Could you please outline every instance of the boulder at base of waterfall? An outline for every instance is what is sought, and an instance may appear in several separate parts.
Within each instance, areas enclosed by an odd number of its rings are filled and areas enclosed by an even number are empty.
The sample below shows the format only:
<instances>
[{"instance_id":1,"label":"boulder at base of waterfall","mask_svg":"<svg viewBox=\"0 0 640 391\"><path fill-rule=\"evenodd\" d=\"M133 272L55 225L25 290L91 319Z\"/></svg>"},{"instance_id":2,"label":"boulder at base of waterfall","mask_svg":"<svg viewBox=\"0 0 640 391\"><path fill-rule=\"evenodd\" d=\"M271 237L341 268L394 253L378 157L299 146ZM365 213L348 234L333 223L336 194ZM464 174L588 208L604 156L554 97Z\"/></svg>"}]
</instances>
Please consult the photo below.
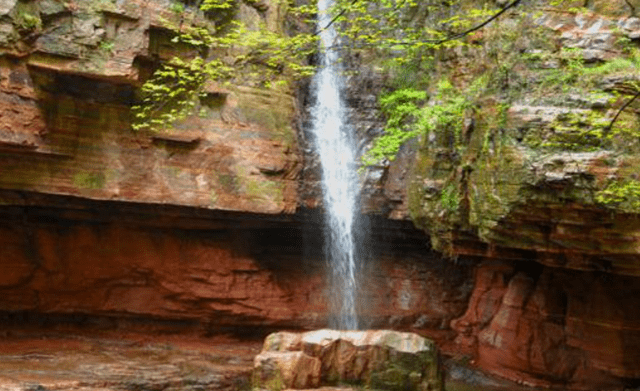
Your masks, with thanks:
<instances>
[{"instance_id":1,"label":"boulder at base of waterfall","mask_svg":"<svg viewBox=\"0 0 640 391\"><path fill-rule=\"evenodd\" d=\"M266 338L262 352L256 357L255 378L258 382L257 386L268 388L268 381L274 382L276 375L265 376L264 362L271 357L281 357L278 361L272 358L273 373L278 372L284 386L295 388L312 388L311 382L296 379L310 379L315 377L306 374L308 369L300 369L305 373L298 377L290 371L301 366L296 363L302 356L318 360L318 377L320 385L333 385L341 383L360 384L374 389L395 390L438 391L443 389L443 384L438 351L433 342L416 334L384 330L356 331L318 330L301 334L286 332L273 333ZM291 355L292 351L301 354L297 356ZM294 361L287 364L289 358Z\"/></svg>"},{"instance_id":2,"label":"boulder at base of waterfall","mask_svg":"<svg viewBox=\"0 0 640 391\"><path fill-rule=\"evenodd\" d=\"M319 387L321 368L320 359L309 356L300 351L292 352L263 351L254 359L254 381L261 387L271 390L278 390L284 388L294 388L299 389Z\"/></svg>"}]
</instances>

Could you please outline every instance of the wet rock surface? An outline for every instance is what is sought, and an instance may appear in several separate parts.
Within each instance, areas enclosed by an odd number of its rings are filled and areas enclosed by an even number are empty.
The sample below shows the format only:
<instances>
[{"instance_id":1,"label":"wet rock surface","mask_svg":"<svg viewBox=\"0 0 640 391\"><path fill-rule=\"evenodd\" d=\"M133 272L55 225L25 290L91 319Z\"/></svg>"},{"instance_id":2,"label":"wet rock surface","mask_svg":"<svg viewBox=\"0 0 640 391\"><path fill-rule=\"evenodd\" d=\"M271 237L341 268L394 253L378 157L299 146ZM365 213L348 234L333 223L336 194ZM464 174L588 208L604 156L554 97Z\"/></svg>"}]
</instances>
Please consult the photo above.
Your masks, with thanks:
<instances>
[{"instance_id":1,"label":"wet rock surface","mask_svg":"<svg viewBox=\"0 0 640 391\"><path fill-rule=\"evenodd\" d=\"M0 341L0 391L64 390L88 391L93 390L109 391L114 390L164 390L168 391L189 390L235 390L250 389L250 376L252 359L259 349L259 342L227 336L208 338L186 335L166 335L162 336L138 333L96 331L89 333L76 333L61 331L26 331L18 329L7 331Z\"/></svg>"}]
</instances>

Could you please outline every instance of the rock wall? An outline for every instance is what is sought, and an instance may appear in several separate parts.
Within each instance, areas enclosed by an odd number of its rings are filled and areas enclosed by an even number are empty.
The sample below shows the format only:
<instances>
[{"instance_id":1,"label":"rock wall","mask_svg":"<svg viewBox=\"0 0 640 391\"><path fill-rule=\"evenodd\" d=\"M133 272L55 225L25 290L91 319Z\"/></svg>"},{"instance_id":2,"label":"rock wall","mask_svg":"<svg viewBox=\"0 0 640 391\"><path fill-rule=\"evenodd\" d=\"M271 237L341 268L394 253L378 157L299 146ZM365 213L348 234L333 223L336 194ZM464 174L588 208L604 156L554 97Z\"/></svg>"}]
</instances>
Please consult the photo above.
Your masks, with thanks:
<instances>
[{"instance_id":1,"label":"rock wall","mask_svg":"<svg viewBox=\"0 0 640 391\"><path fill-rule=\"evenodd\" d=\"M139 101L139 88L160 62L176 55L189 55L192 49L173 42L167 23L178 23L181 16L171 1L0 1L0 189L1 240L0 267L0 312L189 320L214 328L226 326L323 327L329 317L325 304L324 263L316 212L309 217L301 206L320 207L318 194L311 191L319 178L313 173L312 154L301 155L298 139L300 105L293 90L266 89L246 83L206 86L206 95L198 104L197 113L167 129L153 132L132 130L131 108ZM426 238L409 224L394 225L383 220L370 227L365 282L361 283L362 310L367 324L377 327L443 327L463 313L470 290L471 266L441 263L439 255L429 251ZM240 2L237 17L254 27L262 22L274 32L283 29L283 10L280 2ZM364 99L349 100L358 132L364 134L380 125L372 88ZM387 209L392 203L403 204L403 186L397 185L392 201L376 189L377 201L367 202L367 211ZM302 160L306 162L308 176L301 176Z\"/></svg>"},{"instance_id":2,"label":"rock wall","mask_svg":"<svg viewBox=\"0 0 640 391\"><path fill-rule=\"evenodd\" d=\"M0 207L0 247L3 253L0 268L0 312L101 317L191 321L213 330L226 327L275 328L315 328L325 326L332 315L327 312L326 261L322 256L321 230L317 225L290 217L197 210L44 196L13 192L14 204ZM425 238L406 225L371 225L373 230L386 236L386 243L398 243L402 246L380 245L372 251L367 278L362 281L363 318L371 327L438 327L463 314L472 287L469 283L472 270L471 266L442 263L437 255L425 251Z\"/></svg>"},{"instance_id":3,"label":"rock wall","mask_svg":"<svg viewBox=\"0 0 640 391\"><path fill-rule=\"evenodd\" d=\"M305 95L291 90L266 90L253 85L209 86L197 114L162 132L132 132L130 113L141 85L161 60L189 50L173 44L161 18L178 19L169 1L6 1L0 2L0 311L4 315L73 316L186 321L211 329L230 326L308 328L325 326L331 315L327 312L324 262L317 210L321 208L314 158L303 130ZM640 324L636 314L639 292L637 194L623 192L605 202L598 198L618 185L632 184L638 177L637 102L621 115L616 131L606 131L601 122L612 117L637 85L639 21L626 1L586 2L591 11L536 12L525 16L507 15L468 39L477 46L451 49L438 56L433 78L448 76L462 92L480 72L488 70L489 86L468 114L461 133L435 133L404 145L397 158L363 173L363 212L371 215L361 294L364 323L372 327L455 331L457 348L469 353L480 367L498 375L530 384L586 389L612 389L638 385ZM376 97L390 81L366 58L347 58L350 115L363 152L384 126ZM263 21L272 31L282 28L280 3L245 1L238 15L253 24ZM454 260L444 260L428 243ZM409 218L430 236L414 230Z\"/></svg>"},{"instance_id":4,"label":"rock wall","mask_svg":"<svg viewBox=\"0 0 640 391\"><path fill-rule=\"evenodd\" d=\"M168 1L117 2L113 1L77 1L72 3L52 0L40 2L4 1L2 32L0 36L0 117L2 121L0 132L0 188L79 196L94 199L181 205L204 208L265 213L292 213L297 207L297 176L300 169L296 132L292 124L296 108L292 91L278 92L240 85L225 88L210 84L196 114L164 131L135 133L131 128L131 108L137 101L138 89L157 65L157 60L188 53L189 49L171 42L172 37L163 20L179 20L180 14L172 11ZM278 28L278 5L264 3L261 14L242 2L239 14L245 18L263 17L274 30Z\"/></svg>"},{"instance_id":5,"label":"rock wall","mask_svg":"<svg viewBox=\"0 0 640 391\"><path fill-rule=\"evenodd\" d=\"M450 124L424 134L416 144L408 193L409 213L416 224L429 233L434 247L454 258L463 255L485 259L476 271L475 287L465 315L451 323L459 348L469 350L478 366L500 376L532 385L588 389L617 389L637 386L639 375L636 354L640 331L637 315L640 260L638 250L638 194L632 190L637 182L638 105L632 101L610 126L615 115L637 92L637 87L640 21L626 2L585 2L587 8L547 9L542 1L538 13L514 11L498 22L467 38L471 46L444 51L432 78L449 80L455 88L444 93L433 86L430 104L445 106L458 95L474 102L465 110L461 128Z\"/></svg>"},{"instance_id":6,"label":"rock wall","mask_svg":"<svg viewBox=\"0 0 640 391\"><path fill-rule=\"evenodd\" d=\"M527 384L549 386L562 384L575 389L614 389L635 384L640 374L638 351L640 324L636 309L639 304L640 284L637 277L620 276L601 272L576 272L532 264L489 261L479 266L476 272L475 288L465 315L452 322L452 328L458 332L457 342L477 351L477 364L495 374Z\"/></svg>"}]
</instances>

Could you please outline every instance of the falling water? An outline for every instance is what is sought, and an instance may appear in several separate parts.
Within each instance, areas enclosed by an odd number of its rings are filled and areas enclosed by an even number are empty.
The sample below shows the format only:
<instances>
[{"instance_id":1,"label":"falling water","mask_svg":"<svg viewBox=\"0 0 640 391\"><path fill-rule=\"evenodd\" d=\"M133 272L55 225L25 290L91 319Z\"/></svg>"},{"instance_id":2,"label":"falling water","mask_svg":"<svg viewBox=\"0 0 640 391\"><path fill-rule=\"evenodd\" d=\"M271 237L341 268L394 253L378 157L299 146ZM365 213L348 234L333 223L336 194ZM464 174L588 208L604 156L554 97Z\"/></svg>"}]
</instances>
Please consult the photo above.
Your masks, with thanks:
<instances>
[{"instance_id":1,"label":"falling water","mask_svg":"<svg viewBox=\"0 0 640 391\"><path fill-rule=\"evenodd\" d=\"M357 282L356 276L357 268L355 256L355 248L353 231L358 187L354 167L354 154L350 132L344 121L345 111L340 91L341 75L338 54L335 49L337 35L331 23L331 17L328 11L334 0L318 0L318 23L321 41L320 68L314 79L316 102L312 110L313 122L312 131L315 136L316 144L322 167L322 184L327 223L326 232L326 250L329 258L331 271L331 295L332 311L336 316L334 327L342 329L358 329L358 322L356 308Z\"/></svg>"}]
</instances>

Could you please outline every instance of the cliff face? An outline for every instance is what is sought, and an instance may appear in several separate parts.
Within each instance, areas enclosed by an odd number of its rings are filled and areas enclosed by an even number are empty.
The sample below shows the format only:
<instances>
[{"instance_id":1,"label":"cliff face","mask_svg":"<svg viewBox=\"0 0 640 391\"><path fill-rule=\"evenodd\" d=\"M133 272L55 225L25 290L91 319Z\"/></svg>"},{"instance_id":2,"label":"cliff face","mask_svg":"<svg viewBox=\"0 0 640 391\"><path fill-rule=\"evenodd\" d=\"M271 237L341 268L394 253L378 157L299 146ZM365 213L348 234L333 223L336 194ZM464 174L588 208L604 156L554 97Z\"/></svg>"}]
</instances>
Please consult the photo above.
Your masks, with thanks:
<instances>
[{"instance_id":1,"label":"cliff face","mask_svg":"<svg viewBox=\"0 0 640 391\"><path fill-rule=\"evenodd\" d=\"M174 43L166 24L181 17L169 1L119 2L76 1L4 2L1 73L0 185L1 215L0 310L9 313L31 313L41 317L76 316L183 321L212 330L228 327L321 327L331 318L326 306L325 265L318 212L303 213L301 206L320 206L319 194L312 191L318 178L310 163L307 177L300 177L303 159L298 142L298 108L293 90L278 91L249 85L208 85L196 113L167 130L133 132L131 108L138 100L139 88L161 61L176 55L188 55L190 49ZM368 304L362 307L364 322L376 327L439 327L462 315L471 289L471 267L443 263L425 247L427 239L408 223L372 223L372 249L362 293ZM262 22L274 32L282 29L282 5L278 2L240 2L236 16L251 25ZM430 286L430 300L422 293ZM376 245L373 237L386 238Z\"/></svg>"},{"instance_id":2,"label":"cliff face","mask_svg":"<svg viewBox=\"0 0 640 391\"><path fill-rule=\"evenodd\" d=\"M412 165L408 196L411 218L429 233L434 247L454 257L466 255L484 260L476 271L475 287L465 315L451 323L458 334L456 342L472 350L479 366L501 376L531 384L548 386L556 384L585 389L614 388L636 383L640 372L636 355L640 327L636 314L639 277L637 181L638 104L630 103L611 127L614 116L637 92L639 19L630 15L627 4L593 2L589 9L513 14L469 38L471 46L449 51L443 58L439 76L452 81L456 90L431 90L431 103L447 109L458 95L472 102L464 113L462 128L443 126L421 136Z\"/></svg>"},{"instance_id":3,"label":"cliff face","mask_svg":"<svg viewBox=\"0 0 640 391\"><path fill-rule=\"evenodd\" d=\"M163 20L180 19L180 14L170 10L170 2L60 1L28 2L4 1L1 46L3 53L0 76L2 128L0 132L1 166L0 187L105 200L181 205L195 207L265 213L292 213L298 204L296 178L300 165L293 119L295 108L293 95L245 86L224 88L210 84L197 115L180 122L176 127L158 132L132 132L130 108L136 100L137 90L159 61L188 50L170 41L172 37ZM270 22L280 11L275 4L259 12L243 3L239 13L247 18L257 17Z\"/></svg>"},{"instance_id":4,"label":"cliff face","mask_svg":"<svg viewBox=\"0 0 640 391\"><path fill-rule=\"evenodd\" d=\"M5 1L0 3L2 56L0 60L0 202L2 249L0 268L1 311L186 320L212 327L248 326L319 327L327 322L322 252L321 231L317 223L298 214L301 157L297 134L296 102L293 90L276 91L249 85L207 85L197 113L163 131L133 132L131 108L138 100L139 88L163 59L189 54L190 48L174 43L167 24L183 17L170 1ZM470 285L459 289L439 276L450 273L468 280L469 269L428 264L433 257L424 249L424 238L404 245L398 254L383 249L376 253L378 266L364 292L375 305L366 308L370 324L445 324L463 312ZM262 22L274 32L283 28L283 10L280 2L240 2L236 16L252 26ZM426 301L420 290L434 280L440 285L438 301ZM381 229L398 238L395 227ZM316 193L313 206L319 205Z\"/></svg>"},{"instance_id":5,"label":"cliff face","mask_svg":"<svg viewBox=\"0 0 640 391\"><path fill-rule=\"evenodd\" d=\"M479 366L501 376L529 384L549 386L562 384L579 389L616 389L625 384L633 384L638 377L638 320L636 314L639 286L637 278L597 272L578 272L540 266L488 261L477 268L474 291L465 315L452 322L452 327L459 334L455 342L476 352Z\"/></svg>"}]
</instances>

